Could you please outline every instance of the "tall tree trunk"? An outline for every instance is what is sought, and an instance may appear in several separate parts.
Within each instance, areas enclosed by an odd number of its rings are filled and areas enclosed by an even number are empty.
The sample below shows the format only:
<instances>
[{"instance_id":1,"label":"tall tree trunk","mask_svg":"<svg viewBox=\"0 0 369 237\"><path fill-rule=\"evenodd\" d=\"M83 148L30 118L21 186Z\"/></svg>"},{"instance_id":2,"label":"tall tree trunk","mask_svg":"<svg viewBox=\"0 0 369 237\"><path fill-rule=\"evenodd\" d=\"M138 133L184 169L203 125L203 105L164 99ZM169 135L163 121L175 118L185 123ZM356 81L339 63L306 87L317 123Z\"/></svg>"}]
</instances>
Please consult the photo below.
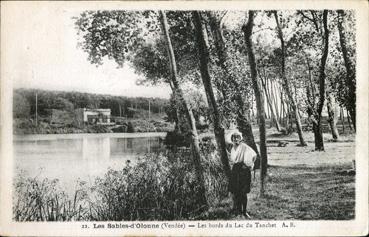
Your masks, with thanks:
<instances>
[{"instance_id":1,"label":"tall tree trunk","mask_svg":"<svg viewBox=\"0 0 369 237\"><path fill-rule=\"evenodd\" d=\"M333 140L336 141L339 139L339 135L337 127L337 121L338 117L337 116L335 100L333 96L330 92L327 92L327 104L328 118L328 122L330 126Z\"/></svg>"},{"instance_id":2,"label":"tall tree trunk","mask_svg":"<svg viewBox=\"0 0 369 237\"><path fill-rule=\"evenodd\" d=\"M275 110L274 112L271 96L269 90L269 85L266 84L267 79L264 72L264 81L261 77L260 80L261 82L265 92L267 102L269 106L271 114L271 125L273 120L274 121L276 125L277 130L280 131L280 127L279 122L276 115Z\"/></svg>"},{"instance_id":3,"label":"tall tree trunk","mask_svg":"<svg viewBox=\"0 0 369 237\"><path fill-rule=\"evenodd\" d=\"M342 126L342 134L345 134L345 131L344 118L343 108L341 106L340 109L340 118Z\"/></svg>"},{"instance_id":4,"label":"tall tree trunk","mask_svg":"<svg viewBox=\"0 0 369 237\"><path fill-rule=\"evenodd\" d=\"M254 96L252 95L251 94L252 99L251 100L251 112L250 110L251 114L250 112L251 116L250 121L252 123L254 120L255 115L254 112L254 98L253 100Z\"/></svg>"},{"instance_id":5,"label":"tall tree trunk","mask_svg":"<svg viewBox=\"0 0 369 237\"><path fill-rule=\"evenodd\" d=\"M253 135L251 123L246 114L249 108L245 104L242 97L241 92L237 90L239 87L236 82L235 78L233 78L227 63L228 56L221 27L220 22L213 14L214 13L209 13L210 27L214 38L218 60L218 66L220 66L225 74L227 78L227 82L231 84L235 90L236 96L236 102L238 106L237 116L236 120L238 129L242 134L245 141L257 154L259 154Z\"/></svg>"},{"instance_id":6,"label":"tall tree trunk","mask_svg":"<svg viewBox=\"0 0 369 237\"><path fill-rule=\"evenodd\" d=\"M314 136L315 150L320 151L324 151L324 143L323 139L322 132L321 124L316 122L313 119L313 130Z\"/></svg>"},{"instance_id":7,"label":"tall tree trunk","mask_svg":"<svg viewBox=\"0 0 369 237\"><path fill-rule=\"evenodd\" d=\"M200 64L200 70L202 81L204 85L206 95L208 103L212 111L213 118L214 122L214 131L217 144L224 170L229 182L230 174L230 169L226 147L224 126L223 128L220 114L217 105L213 90L212 82L210 77L208 65L209 61L209 55L207 37L207 33L205 28L202 22L202 17L199 11L193 11L192 14L196 32L196 41L199 52Z\"/></svg>"},{"instance_id":8,"label":"tall tree trunk","mask_svg":"<svg viewBox=\"0 0 369 237\"><path fill-rule=\"evenodd\" d=\"M306 88L306 95L307 101L306 99L307 109L308 118L307 123L307 127L310 128L310 122L312 114L312 109L311 94L310 87L308 85L304 88ZM304 83L307 84L308 84L308 82Z\"/></svg>"},{"instance_id":9,"label":"tall tree trunk","mask_svg":"<svg viewBox=\"0 0 369 237\"><path fill-rule=\"evenodd\" d=\"M174 127L175 132L179 133L180 134L185 134L192 129L190 127L190 123L187 118L186 116L186 112L184 112L184 106L183 101L181 95L178 95L176 88L173 84L172 79L169 84L173 94L173 98L176 106L175 109L175 129ZM168 54L169 56L169 52L167 49Z\"/></svg>"},{"instance_id":10,"label":"tall tree trunk","mask_svg":"<svg viewBox=\"0 0 369 237\"><path fill-rule=\"evenodd\" d=\"M327 24L328 10L324 10L323 13L323 24L324 30L323 41L322 56L319 69L319 98L317 108L314 112L314 119L312 120L315 140L315 150L320 151L324 151L324 146L322 130L321 125L321 115L324 104L325 98L325 77L326 79L325 71L325 67L327 59L329 46L329 33Z\"/></svg>"},{"instance_id":11,"label":"tall tree trunk","mask_svg":"<svg viewBox=\"0 0 369 237\"><path fill-rule=\"evenodd\" d=\"M351 131L352 131L351 120L349 113L349 110L346 109L346 111L347 119L350 130Z\"/></svg>"},{"instance_id":12,"label":"tall tree trunk","mask_svg":"<svg viewBox=\"0 0 369 237\"><path fill-rule=\"evenodd\" d=\"M265 109L265 115L266 119L271 119L270 110L268 103L265 103L264 107L265 105L264 111ZM266 97L264 93L263 94L263 98L264 97L263 99L265 102L266 98ZM262 90L262 87L261 88Z\"/></svg>"},{"instance_id":13,"label":"tall tree trunk","mask_svg":"<svg viewBox=\"0 0 369 237\"><path fill-rule=\"evenodd\" d=\"M273 11L273 12L277 26L278 36L281 42L281 49L282 53L281 64L281 75L283 80L283 84L287 95L291 104L295 119L297 132L299 137L300 145L301 146L305 146L307 145L303 138L302 127L300 117L298 111L297 105L295 99L292 94L292 92L290 89L289 83L286 76L285 67L285 55L286 51L284 41L283 34L279 21L277 13L277 11Z\"/></svg>"},{"instance_id":14,"label":"tall tree trunk","mask_svg":"<svg viewBox=\"0 0 369 237\"><path fill-rule=\"evenodd\" d=\"M291 130L290 123L291 125L290 116L291 118L290 114L291 116L290 108L290 104L288 100L288 99L284 93L283 96L284 101L283 99L285 106L285 118L286 130Z\"/></svg>"},{"instance_id":15,"label":"tall tree trunk","mask_svg":"<svg viewBox=\"0 0 369 237\"><path fill-rule=\"evenodd\" d=\"M182 115L183 113L183 101L180 96L176 93L176 89L173 84L171 80L170 82L170 87L173 93L174 100L176 105L175 112L176 116L175 117L175 126L174 130L178 133L182 134L186 134L190 129L189 126L190 123L187 121L186 117Z\"/></svg>"},{"instance_id":16,"label":"tall tree trunk","mask_svg":"<svg viewBox=\"0 0 369 237\"><path fill-rule=\"evenodd\" d=\"M308 56L305 53L306 64L308 71L308 73L309 83L310 81L309 85L305 85L308 87L310 86L310 91L311 89L312 96L315 96L316 92L315 91L315 87L313 81L312 71L309 60Z\"/></svg>"},{"instance_id":17,"label":"tall tree trunk","mask_svg":"<svg viewBox=\"0 0 369 237\"><path fill-rule=\"evenodd\" d=\"M347 45L344 26L345 20L345 12L342 10L337 10L338 16L338 27L340 43L344 60L345 64L346 72L346 86L348 87L349 91L347 99L349 104L348 108L347 108L351 116L353 123L355 131L356 129L356 76L356 72L354 63L350 58L348 54Z\"/></svg>"},{"instance_id":18,"label":"tall tree trunk","mask_svg":"<svg viewBox=\"0 0 369 237\"><path fill-rule=\"evenodd\" d=\"M265 110L266 114L266 118L269 119L270 119L270 127L272 127L273 119L274 119L271 113L271 109L269 104L268 101L268 95L266 91L263 94L264 97L263 100L266 101L265 106L266 112ZM261 86L264 82L263 79L260 75L261 74L258 74L259 76L260 82L261 80ZM263 90L263 86L262 85L261 88L261 90Z\"/></svg>"},{"instance_id":19,"label":"tall tree trunk","mask_svg":"<svg viewBox=\"0 0 369 237\"><path fill-rule=\"evenodd\" d=\"M293 118L293 110L291 106L291 104L288 108L289 124L289 129L290 133L294 132L293 125L293 121L294 123Z\"/></svg>"},{"instance_id":20,"label":"tall tree trunk","mask_svg":"<svg viewBox=\"0 0 369 237\"><path fill-rule=\"evenodd\" d=\"M264 195L264 179L267 173L267 167L268 159L267 155L266 138L265 117L263 96L260 87L257 76L257 72L255 56L253 50L253 46L251 36L254 23L254 11L248 11L249 14L247 23L242 28L244 35L247 51L249 62L253 87L256 100L257 109L258 113L259 126L260 138L260 143L261 165L261 183L260 192L261 196Z\"/></svg>"},{"instance_id":21,"label":"tall tree trunk","mask_svg":"<svg viewBox=\"0 0 369 237\"><path fill-rule=\"evenodd\" d=\"M171 78L172 84L174 88L174 93L183 103L187 119L190 125L191 145L193 153L193 157L195 166L195 172L200 184L199 196L200 196L198 201L207 208L207 203L205 191L205 180L203 174L203 169L201 163L199 140L198 133L197 134L195 119L191 108L188 103L184 98L184 94L179 84L175 57L171 41L169 34L169 27L167 22L166 15L164 11L160 11L162 27L167 46L168 58L169 58L171 73Z\"/></svg>"},{"instance_id":22,"label":"tall tree trunk","mask_svg":"<svg viewBox=\"0 0 369 237\"><path fill-rule=\"evenodd\" d=\"M278 91L276 86L274 82L272 82L271 85L272 86L271 89L271 93L273 105L275 109L276 118L278 122L279 127L280 129L280 123L279 125L280 118L279 113L280 115L279 109L280 111L280 107L279 107L277 102L277 98L276 94L278 94L277 91Z\"/></svg>"},{"instance_id":23,"label":"tall tree trunk","mask_svg":"<svg viewBox=\"0 0 369 237\"><path fill-rule=\"evenodd\" d=\"M283 100L283 94L282 90L278 90L280 91L280 101L281 107L280 114L281 112L280 117L282 126L286 127L285 120L284 121L285 112L285 108Z\"/></svg>"}]
</instances>

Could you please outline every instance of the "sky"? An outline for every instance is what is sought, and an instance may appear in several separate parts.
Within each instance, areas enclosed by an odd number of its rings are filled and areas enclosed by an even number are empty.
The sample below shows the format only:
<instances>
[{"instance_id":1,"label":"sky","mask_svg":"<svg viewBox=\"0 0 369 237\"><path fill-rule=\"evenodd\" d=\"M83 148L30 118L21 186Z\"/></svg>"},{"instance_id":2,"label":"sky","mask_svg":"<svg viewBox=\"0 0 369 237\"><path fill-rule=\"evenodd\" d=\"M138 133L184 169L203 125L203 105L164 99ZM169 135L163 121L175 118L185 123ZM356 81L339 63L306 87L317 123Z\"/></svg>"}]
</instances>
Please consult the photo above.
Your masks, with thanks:
<instances>
[{"instance_id":1,"label":"sky","mask_svg":"<svg viewBox=\"0 0 369 237\"><path fill-rule=\"evenodd\" d=\"M8 7L7 12L9 16L3 18L2 26L5 26L6 37L2 44L6 43L3 51L6 62L2 70L6 72L7 77L11 78L14 88L35 88L49 90L74 91L103 94L119 95L133 97L153 97L170 98L170 89L168 85L148 86L136 85L136 81L140 76L136 74L132 68L127 65L122 68L118 68L115 62L107 60L100 66L92 65L87 59L88 55L81 49L77 47L78 38L73 19L83 11L89 9L86 4L77 7L71 4L63 4L59 2L35 2L31 3L21 2L14 4L7 2ZM228 23L244 15L244 13L228 13L227 18Z\"/></svg>"},{"instance_id":2,"label":"sky","mask_svg":"<svg viewBox=\"0 0 369 237\"><path fill-rule=\"evenodd\" d=\"M140 86L136 85L136 81L139 76L135 74L133 69L128 66L118 69L114 61L107 61L101 66L97 67L89 63L87 59L87 54L77 47L78 40L77 35L77 31L74 26L73 16L78 16L82 9L62 7L52 4L40 4L32 8L26 4L18 4L16 8L12 9L11 20L7 17L1 18L6 20L2 24L10 26L5 29L6 35L6 65L3 69L7 76L11 78L14 88L35 88L49 90L55 90L74 91L103 94L119 95L133 97L154 97L169 98L170 93L170 89L168 85L152 86Z\"/></svg>"}]
</instances>

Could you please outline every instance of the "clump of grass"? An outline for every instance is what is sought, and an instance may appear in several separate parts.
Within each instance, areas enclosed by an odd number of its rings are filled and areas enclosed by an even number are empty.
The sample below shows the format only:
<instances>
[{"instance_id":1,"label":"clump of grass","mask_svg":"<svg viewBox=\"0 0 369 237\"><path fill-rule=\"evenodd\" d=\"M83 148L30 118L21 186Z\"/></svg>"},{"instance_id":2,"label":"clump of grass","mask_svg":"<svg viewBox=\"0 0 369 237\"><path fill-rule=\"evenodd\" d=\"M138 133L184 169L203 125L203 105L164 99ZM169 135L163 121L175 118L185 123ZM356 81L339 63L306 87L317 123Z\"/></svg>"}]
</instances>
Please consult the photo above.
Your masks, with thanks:
<instances>
[{"instance_id":1,"label":"clump of grass","mask_svg":"<svg viewBox=\"0 0 369 237\"><path fill-rule=\"evenodd\" d=\"M86 193L83 182L77 181L77 188L72 199L68 195L60 189L58 180L54 179L50 180L46 178L41 180L36 177L32 178L25 178L24 172L22 172L15 181L14 186L15 195L13 197L13 212L15 221L71 221L86 220L86 212L85 203Z\"/></svg>"}]
</instances>

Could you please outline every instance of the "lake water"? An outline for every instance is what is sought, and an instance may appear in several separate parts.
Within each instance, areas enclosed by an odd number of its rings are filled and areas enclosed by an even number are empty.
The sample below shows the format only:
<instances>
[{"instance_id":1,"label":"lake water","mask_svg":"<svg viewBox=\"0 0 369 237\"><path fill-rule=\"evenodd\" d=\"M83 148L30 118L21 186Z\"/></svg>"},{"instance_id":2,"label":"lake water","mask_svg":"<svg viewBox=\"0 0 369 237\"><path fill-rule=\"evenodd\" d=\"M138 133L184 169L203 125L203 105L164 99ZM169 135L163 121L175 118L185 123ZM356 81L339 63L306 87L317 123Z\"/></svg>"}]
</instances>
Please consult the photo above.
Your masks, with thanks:
<instances>
[{"instance_id":1,"label":"lake water","mask_svg":"<svg viewBox=\"0 0 369 237\"><path fill-rule=\"evenodd\" d=\"M101 176L107 171L109 167L116 169L123 168L127 160L134 162L137 156L156 151L162 146L160 140L164 137L166 133L152 133L120 134L115 133L113 134L57 134L33 135L15 136L13 141L14 149L14 163L17 172L24 170L29 176L42 178L46 177L50 179L56 178L60 180L61 185L69 189L75 186L77 178L91 183L96 176Z\"/></svg>"}]
</instances>

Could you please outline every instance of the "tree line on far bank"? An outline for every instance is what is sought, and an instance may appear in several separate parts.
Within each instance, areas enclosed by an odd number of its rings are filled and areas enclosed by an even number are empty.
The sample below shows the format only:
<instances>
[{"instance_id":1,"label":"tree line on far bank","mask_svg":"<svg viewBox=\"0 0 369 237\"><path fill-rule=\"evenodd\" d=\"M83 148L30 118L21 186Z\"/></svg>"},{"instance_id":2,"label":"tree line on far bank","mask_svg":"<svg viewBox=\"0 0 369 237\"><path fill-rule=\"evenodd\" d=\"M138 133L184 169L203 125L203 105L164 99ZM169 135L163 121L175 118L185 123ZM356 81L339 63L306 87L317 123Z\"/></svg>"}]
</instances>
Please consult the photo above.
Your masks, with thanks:
<instances>
[{"instance_id":1,"label":"tree line on far bank","mask_svg":"<svg viewBox=\"0 0 369 237\"><path fill-rule=\"evenodd\" d=\"M13 118L35 119L36 113L36 93L37 95L37 112L38 116L45 117L50 115L52 109L67 111L73 111L74 109L83 108L95 109L102 108L111 109L111 115L118 117L136 118L141 116L140 111L149 111L149 105L151 114L164 114L169 103L168 99L156 98L132 97L93 94L89 93L57 91L50 91L34 89L15 89L13 93Z\"/></svg>"}]
</instances>

